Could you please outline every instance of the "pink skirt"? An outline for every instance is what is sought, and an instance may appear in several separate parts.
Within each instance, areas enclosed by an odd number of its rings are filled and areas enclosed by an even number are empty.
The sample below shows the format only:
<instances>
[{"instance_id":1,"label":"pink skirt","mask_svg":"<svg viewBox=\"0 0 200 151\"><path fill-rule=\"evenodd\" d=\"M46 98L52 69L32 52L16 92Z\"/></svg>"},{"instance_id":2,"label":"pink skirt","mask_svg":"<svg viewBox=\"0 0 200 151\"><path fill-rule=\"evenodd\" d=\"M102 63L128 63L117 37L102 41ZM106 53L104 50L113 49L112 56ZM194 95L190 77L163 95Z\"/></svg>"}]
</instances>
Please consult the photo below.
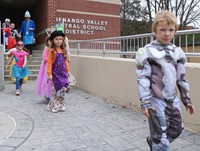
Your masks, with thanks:
<instances>
[{"instance_id":1,"label":"pink skirt","mask_svg":"<svg viewBox=\"0 0 200 151\"><path fill-rule=\"evenodd\" d=\"M44 96L49 97L53 96L52 95L51 88L51 84L49 80L48 81L47 70L47 64L43 61L41 64L39 72L36 80L35 87L35 94Z\"/></svg>"}]
</instances>

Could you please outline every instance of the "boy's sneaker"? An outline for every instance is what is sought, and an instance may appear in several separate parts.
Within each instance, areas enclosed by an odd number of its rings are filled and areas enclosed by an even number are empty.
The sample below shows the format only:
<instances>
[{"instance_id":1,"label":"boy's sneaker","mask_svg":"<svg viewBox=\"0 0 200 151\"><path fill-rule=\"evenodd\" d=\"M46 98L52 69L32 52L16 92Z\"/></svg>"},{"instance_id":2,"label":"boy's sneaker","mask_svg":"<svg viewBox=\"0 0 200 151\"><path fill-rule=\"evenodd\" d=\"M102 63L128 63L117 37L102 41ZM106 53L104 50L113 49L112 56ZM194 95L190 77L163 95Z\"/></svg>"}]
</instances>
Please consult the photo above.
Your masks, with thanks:
<instances>
[{"instance_id":1,"label":"boy's sneaker","mask_svg":"<svg viewBox=\"0 0 200 151\"><path fill-rule=\"evenodd\" d=\"M20 95L20 90L18 88L16 91L16 96Z\"/></svg>"},{"instance_id":2,"label":"boy's sneaker","mask_svg":"<svg viewBox=\"0 0 200 151\"><path fill-rule=\"evenodd\" d=\"M146 139L147 142L150 148L150 151L152 151L152 140L151 142L149 135Z\"/></svg>"}]
</instances>

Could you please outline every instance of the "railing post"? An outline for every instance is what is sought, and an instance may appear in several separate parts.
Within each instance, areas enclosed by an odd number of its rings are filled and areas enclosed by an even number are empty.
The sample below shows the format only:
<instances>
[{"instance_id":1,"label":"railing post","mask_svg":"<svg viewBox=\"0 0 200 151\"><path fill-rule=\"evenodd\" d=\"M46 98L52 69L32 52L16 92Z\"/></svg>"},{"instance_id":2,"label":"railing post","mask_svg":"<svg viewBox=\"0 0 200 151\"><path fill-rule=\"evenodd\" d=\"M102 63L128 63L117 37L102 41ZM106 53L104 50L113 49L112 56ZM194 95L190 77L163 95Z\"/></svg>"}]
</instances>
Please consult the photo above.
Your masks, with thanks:
<instances>
[{"instance_id":1,"label":"railing post","mask_svg":"<svg viewBox=\"0 0 200 151\"><path fill-rule=\"evenodd\" d=\"M0 91L4 90L4 49L5 49L3 45L0 44L0 75L1 73L0 78Z\"/></svg>"},{"instance_id":2,"label":"railing post","mask_svg":"<svg viewBox=\"0 0 200 151\"><path fill-rule=\"evenodd\" d=\"M154 36L152 34L150 40L151 38L151 43L154 39Z\"/></svg>"},{"instance_id":3,"label":"railing post","mask_svg":"<svg viewBox=\"0 0 200 151\"><path fill-rule=\"evenodd\" d=\"M80 52L80 42L78 42L77 45L78 45L77 48L77 53L79 56Z\"/></svg>"},{"instance_id":4,"label":"railing post","mask_svg":"<svg viewBox=\"0 0 200 151\"><path fill-rule=\"evenodd\" d=\"M104 58L105 56L105 52L106 54L105 49L105 41L103 41L103 51L102 54Z\"/></svg>"}]
</instances>

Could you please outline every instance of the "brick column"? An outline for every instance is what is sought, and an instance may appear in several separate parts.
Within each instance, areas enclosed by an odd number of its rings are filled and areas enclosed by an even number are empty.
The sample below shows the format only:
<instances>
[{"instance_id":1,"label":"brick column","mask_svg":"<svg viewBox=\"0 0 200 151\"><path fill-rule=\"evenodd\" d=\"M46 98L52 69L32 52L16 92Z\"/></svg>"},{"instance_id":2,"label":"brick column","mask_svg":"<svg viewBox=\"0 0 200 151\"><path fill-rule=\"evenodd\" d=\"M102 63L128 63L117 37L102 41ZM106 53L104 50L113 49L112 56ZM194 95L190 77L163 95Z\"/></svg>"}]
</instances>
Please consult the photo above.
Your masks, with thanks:
<instances>
[{"instance_id":1,"label":"brick column","mask_svg":"<svg viewBox=\"0 0 200 151\"><path fill-rule=\"evenodd\" d=\"M57 0L48 0L48 27L51 27L51 25L55 24L56 16L56 10L57 8L56 3L57 5Z\"/></svg>"}]
</instances>

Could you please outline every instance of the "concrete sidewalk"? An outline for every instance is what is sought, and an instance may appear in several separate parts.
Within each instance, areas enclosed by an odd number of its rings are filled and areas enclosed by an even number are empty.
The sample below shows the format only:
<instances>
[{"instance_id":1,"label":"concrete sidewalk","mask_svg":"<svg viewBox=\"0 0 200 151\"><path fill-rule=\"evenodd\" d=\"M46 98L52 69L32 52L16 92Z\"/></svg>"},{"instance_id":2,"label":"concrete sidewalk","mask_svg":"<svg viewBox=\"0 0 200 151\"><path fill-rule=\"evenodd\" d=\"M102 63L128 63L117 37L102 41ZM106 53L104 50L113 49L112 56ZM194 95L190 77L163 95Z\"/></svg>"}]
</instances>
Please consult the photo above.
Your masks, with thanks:
<instances>
[{"instance_id":1,"label":"concrete sidewalk","mask_svg":"<svg viewBox=\"0 0 200 151\"><path fill-rule=\"evenodd\" d=\"M9 151L13 150L20 151L94 151L149 151L149 147L146 143L146 138L149 133L147 119L142 114L129 109L125 109L120 106L105 102L105 100L99 97L86 93L73 87L67 95L65 99L66 105L66 112L52 113L46 110L46 103L44 102L42 97L35 96L33 92L34 88L34 81L29 81L23 85L23 91L20 96L15 96L15 85L9 82L5 82L5 90L0 92L0 151ZM171 146L171 150L192 151L200 151L200 135L191 131L186 130Z\"/></svg>"},{"instance_id":2,"label":"concrete sidewalk","mask_svg":"<svg viewBox=\"0 0 200 151\"><path fill-rule=\"evenodd\" d=\"M10 116L4 113L0 112L0 144L2 143L10 137L14 131L16 127L15 119L14 119Z\"/></svg>"}]
</instances>

